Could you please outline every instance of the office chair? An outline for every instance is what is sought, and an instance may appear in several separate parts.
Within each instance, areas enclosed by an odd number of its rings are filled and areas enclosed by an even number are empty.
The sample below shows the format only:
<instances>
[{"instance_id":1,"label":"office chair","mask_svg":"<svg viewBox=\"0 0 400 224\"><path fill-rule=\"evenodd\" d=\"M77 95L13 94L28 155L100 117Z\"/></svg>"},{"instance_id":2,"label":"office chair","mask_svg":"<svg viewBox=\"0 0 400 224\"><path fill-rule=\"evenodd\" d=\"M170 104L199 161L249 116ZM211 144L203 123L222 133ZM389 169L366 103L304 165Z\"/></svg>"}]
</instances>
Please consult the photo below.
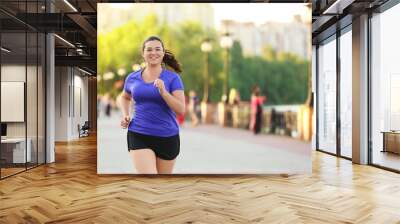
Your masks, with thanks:
<instances>
[{"instance_id":1,"label":"office chair","mask_svg":"<svg viewBox=\"0 0 400 224\"><path fill-rule=\"evenodd\" d=\"M79 138L82 137L87 137L89 134L90 125L89 121L85 121L84 125L81 128L79 124L78 125Z\"/></svg>"}]
</instances>

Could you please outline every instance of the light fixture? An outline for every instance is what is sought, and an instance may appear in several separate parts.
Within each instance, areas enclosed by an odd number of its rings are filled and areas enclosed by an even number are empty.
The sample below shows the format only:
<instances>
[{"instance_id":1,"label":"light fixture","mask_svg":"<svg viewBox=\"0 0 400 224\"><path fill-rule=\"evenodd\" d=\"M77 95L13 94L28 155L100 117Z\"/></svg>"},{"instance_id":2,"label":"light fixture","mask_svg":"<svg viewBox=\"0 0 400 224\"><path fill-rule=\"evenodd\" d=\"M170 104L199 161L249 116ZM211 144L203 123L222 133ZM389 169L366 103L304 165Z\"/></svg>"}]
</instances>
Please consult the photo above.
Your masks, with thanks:
<instances>
[{"instance_id":1,"label":"light fixture","mask_svg":"<svg viewBox=\"0 0 400 224\"><path fill-rule=\"evenodd\" d=\"M322 14L325 15L334 14L339 15L337 14L342 14L344 9L353 3L356 0L337 0L327 8Z\"/></svg>"},{"instance_id":2,"label":"light fixture","mask_svg":"<svg viewBox=\"0 0 400 224\"><path fill-rule=\"evenodd\" d=\"M83 49L79 48L77 48L76 51L78 54L79 55L83 55Z\"/></svg>"},{"instance_id":3,"label":"light fixture","mask_svg":"<svg viewBox=\"0 0 400 224\"><path fill-rule=\"evenodd\" d=\"M62 41L68 45L74 48L75 48L75 45L74 45L65 39L60 36L56 34L53 35L55 36Z\"/></svg>"},{"instance_id":4,"label":"light fixture","mask_svg":"<svg viewBox=\"0 0 400 224\"><path fill-rule=\"evenodd\" d=\"M64 0L64 1L73 11L78 12L78 10L69 2L67 1L69 0Z\"/></svg>"},{"instance_id":5,"label":"light fixture","mask_svg":"<svg viewBox=\"0 0 400 224\"><path fill-rule=\"evenodd\" d=\"M132 69L133 71L137 71L141 69L141 65L139 64L134 64L133 66L132 64Z\"/></svg>"},{"instance_id":6,"label":"light fixture","mask_svg":"<svg viewBox=\"0 0 400 224\"><path fill-rule=\"evenodd\" d=\"M85 70L78 67L78 71L79 70L84 73L90 76L91 75L93 75L91 73Z\"/></svg>"},{"instance_id":7,"label":"light fixture","mask_svg":"<svg viewBox=\"0 0 400 224\"><path fill-rule=\"evenodd\" d=\"M124 68L120 68L117 72L118 75L120 76L124 76L126 74L126 70Z\"/></svg>"},{"instance_id":8,"label":"light fixture","mask_svg":"<svg viewBox=\"0 0 400 224\"><path fill-rule=\"evenodd\" d=\"M143 67L142 66L138 64L134 64L133 66L132 64L132 69L134 72L138 71L142 68L145 68Z\"/></svg>"},{"instance_id":9,"label":"light fixture","mask_svg":"<svg viewBox=\"0 0 400 224\"><path fill-rule=\"evenodd\" d=\"M209 40L205 40L201 45L201 49L202 51L207 53L211 51L212 50L212 46Z\"/></svg>"},{"instance_id":10,"label":"light fixture","mask_svg":"<svg viewBox=\"0 0 400 224\"><path fill-rule=\"evenodd\" d=\"M110 80L114 78L115 76L113 72L108 72L103 75L103 80Z\"/></svg>"},{"instance_id":11,"label":"light fixture","mask_svg":"<svg viewBox=\"0 0 400 224\"><path fill-rule=\"evenodd\" d=\"M1 47L1 50L7 53L10 53L12 51L4 47Z\"/></svg>"},{"instance_id":12,"label":"light fixture","mask_svg":"<svg viewBox=\"0 0 400 224\"><path fill-rule=\"evenodd\" d=\"M230 33L225 33L221 38L220 43L221 47L225 49L228 49L232 47L233 41L229 34Z\"/></svg>"}]
</instances>

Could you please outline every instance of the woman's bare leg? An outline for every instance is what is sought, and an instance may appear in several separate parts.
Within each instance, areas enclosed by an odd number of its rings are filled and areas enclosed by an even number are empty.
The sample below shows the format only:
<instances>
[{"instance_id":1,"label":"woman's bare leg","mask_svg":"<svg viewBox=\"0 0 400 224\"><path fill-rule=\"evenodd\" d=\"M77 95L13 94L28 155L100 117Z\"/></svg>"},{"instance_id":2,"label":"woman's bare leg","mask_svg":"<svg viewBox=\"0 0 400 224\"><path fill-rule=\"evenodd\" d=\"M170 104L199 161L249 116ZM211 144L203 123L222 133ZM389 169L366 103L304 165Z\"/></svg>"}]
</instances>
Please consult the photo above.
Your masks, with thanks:
<instances>
[{"instance_id":1,"label":"woman's bare leg","mask_svg":"<svg viewBox=\"0 0 400 224\"><path fill-rule=\"evenodd\" d=\"M130 155L134 165L138 174L157 174L157 169L156 156L153 150L149 149L141 149L137 150L130 150Z\"/></svg>"},{"instance_id":2,"label":"woman's bare leg","mask_svg":"<svg viewBox=\"0 0 400 224\"><path fill-rule=\"evenodd\" d=\"M159 174L171 174L173 170L175 163L176 160L164 160L157 157L156 161L157 165L157 170Z\"/></svg>"}]
</instances>

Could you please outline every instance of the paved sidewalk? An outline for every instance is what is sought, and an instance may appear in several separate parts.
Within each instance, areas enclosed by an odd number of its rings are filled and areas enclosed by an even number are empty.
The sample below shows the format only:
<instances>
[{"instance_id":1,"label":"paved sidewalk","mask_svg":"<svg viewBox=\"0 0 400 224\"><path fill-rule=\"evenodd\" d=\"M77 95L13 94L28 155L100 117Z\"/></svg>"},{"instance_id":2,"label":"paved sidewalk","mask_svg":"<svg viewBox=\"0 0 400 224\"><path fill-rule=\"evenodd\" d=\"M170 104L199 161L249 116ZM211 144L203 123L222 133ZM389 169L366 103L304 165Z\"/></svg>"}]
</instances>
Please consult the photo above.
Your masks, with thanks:
<instances>
[{"instance_id":1,"label":"paved sidewalk","mask_svg":"<svg viewBox=\"0 0 400 224\"><path fill-rule=\"evenodd\" d=\"M311 147L309 143L283 136L261 135L254 136L250 131L241 129L228 128L224 128L214 125L203 125L193 128L189 124L185 124L180 133L181 139L181 152L177 159L174 173L183 174L242 174L251 173L255 174L306 173L311 173ZM104 174L135 173L133 165L129 157L126 144L126 130L119 128L119 115L116 113L110 118L101 117L98 121L98 173Z\"/></svg>"}]
</instances>

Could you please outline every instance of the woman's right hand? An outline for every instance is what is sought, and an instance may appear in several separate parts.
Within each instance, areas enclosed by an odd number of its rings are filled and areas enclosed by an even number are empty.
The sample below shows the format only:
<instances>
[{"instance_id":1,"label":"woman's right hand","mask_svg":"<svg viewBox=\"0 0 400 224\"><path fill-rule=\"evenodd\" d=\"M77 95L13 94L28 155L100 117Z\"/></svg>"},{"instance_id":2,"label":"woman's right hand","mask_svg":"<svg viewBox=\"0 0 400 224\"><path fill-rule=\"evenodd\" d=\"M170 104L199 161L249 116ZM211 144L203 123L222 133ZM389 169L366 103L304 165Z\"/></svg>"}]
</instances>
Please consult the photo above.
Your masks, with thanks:
<instances>
[{"instance_id":1,"label":"woman's right hand","mask_svg":"<svg viewBox=\"0 0 400 224\"><path fill-rule=\"evenodd\" d=\"M126 129L129 125L131 120L130 116L126 116L121 120L120 124L123 129Z\"/></svg>"}]
</instances>

